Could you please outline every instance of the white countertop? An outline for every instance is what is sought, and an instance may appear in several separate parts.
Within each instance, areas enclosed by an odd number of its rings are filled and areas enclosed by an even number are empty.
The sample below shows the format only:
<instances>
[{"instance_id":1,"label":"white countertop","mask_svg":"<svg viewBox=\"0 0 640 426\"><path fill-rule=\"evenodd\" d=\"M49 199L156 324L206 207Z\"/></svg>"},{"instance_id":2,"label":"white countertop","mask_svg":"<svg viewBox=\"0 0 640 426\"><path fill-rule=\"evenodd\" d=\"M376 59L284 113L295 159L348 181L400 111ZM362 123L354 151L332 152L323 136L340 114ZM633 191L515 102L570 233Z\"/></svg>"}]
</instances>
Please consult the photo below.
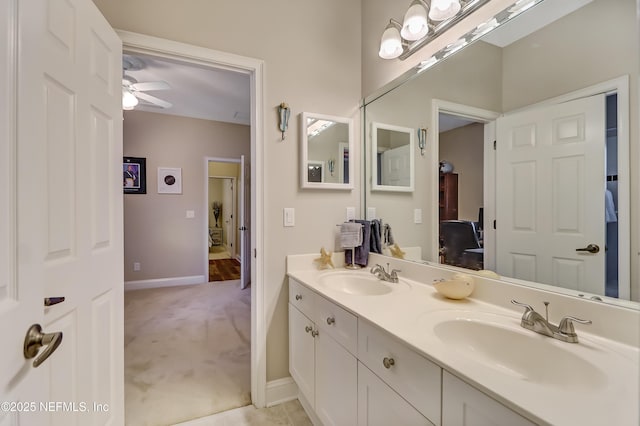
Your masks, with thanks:
<instances>
[{"instance_id":1,"label":"white countertop","mask_svg":"<svg viewBox=\"0 0 640 426\"><path fill-rule=\"evenodd\" d=\"M367 320L400 339L421 354L518 413L539 424L566 425L638 425L640 421L640 381L639 370L640 352L634 336L640 335L640 313L611 306L601 307L582 300L559 301L558 295L551 295L536 289L525 289L476 276L476 291L467 299L458 301L446 299L437 293L430 283L437 278L447 278L453 272L435 267L370 255L370 265L392 261L392 267L405 270L399 276L411 286L409 290L397 291L381 296L352 295L319 285L318 278L332 270L318 270L313 261L318 255L296 255L287 257L287 272L290 277L362 318ZM529 331L532 339L550 339L548 343L599 366L600 371L585 371L585 385L574 383L556 383L550 386L522 379L500 370L500 365L480 361L458 351L441 340L432 330L439 316L452 313L443 311L475 312L495 318L510 325L519 327L522 309L507 309L507 302L513 298L536 306L531 300L535 296L551 299L550 311L557 305L568 306L578 311L561 312L556 315L574 315L589 318L581 310L602 316L602 309L608 310L606 316L625 321L624 327L629 331L616 341L591 332L586 326L575 325L581 343L576 344L566 343ZM505 301L502 305L479 299L482 294L489 300L497 290ZM592 317L599 326L595 331L624 326L619 323L603 325L603 319ZM335 253L334 262L338 270L352 272L342 268L341 255ZM367 269L352 273L367 273Z\"/></svg>"}]
</instances>

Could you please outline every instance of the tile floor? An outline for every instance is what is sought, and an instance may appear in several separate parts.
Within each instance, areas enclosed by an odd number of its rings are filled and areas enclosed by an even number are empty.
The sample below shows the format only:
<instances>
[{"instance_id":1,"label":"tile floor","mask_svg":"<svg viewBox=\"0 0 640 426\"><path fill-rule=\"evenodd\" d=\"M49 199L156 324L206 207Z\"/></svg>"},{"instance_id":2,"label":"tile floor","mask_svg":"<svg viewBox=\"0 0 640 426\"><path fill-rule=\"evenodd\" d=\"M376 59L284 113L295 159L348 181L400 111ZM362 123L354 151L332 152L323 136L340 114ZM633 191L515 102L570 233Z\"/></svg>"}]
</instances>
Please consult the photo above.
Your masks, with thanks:
<instances>
[{"instance_id":1,"label":"tile floor","mask_svg":"<svg viewBox=\"0 0 640 426\"><path fill-rule=\"evenodd\" d=\"M204 418L181 423L174 426L312 426L312 424L298 400L294 400L273 407L258 409L250 405L245 407L239 408Z\"/></svg>"}]
</instances>

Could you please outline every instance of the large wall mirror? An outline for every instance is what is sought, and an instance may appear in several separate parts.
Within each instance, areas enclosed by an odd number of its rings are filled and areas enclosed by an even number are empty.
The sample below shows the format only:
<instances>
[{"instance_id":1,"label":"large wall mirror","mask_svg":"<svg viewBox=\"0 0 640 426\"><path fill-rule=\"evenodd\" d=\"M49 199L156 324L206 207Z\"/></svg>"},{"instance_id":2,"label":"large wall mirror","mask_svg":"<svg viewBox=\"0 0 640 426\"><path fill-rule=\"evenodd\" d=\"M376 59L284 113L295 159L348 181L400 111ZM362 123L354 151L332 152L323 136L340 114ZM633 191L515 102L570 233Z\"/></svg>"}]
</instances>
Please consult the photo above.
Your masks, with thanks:
<instances>
[{"instance_id":1,"label":"large wall mirror","mask_svg":"<svg viewBox=\"0 0 640 426\"><path fill-rule=\"evenodd\" d=\"M415 146L413 129L381 123L373 122L371 126L371 160L372 190L379 191L412 192L414 188L414 180Z\"/></svg>"},{"instance_id":2,"label":"large wall mirror","mask_svg":"<svg viewBox=\"0 0 640 426\"><path fill-rule=\"evenodd\" d=\"M354 185L353 148L353 120L349 118L304 112L300 114L301 142L300 150L301 154L300 168L302 188L331 189L353 189Z\"/></svg>"},{"instance_id":3,"label":"large wall mirror","mask_svg":"<svg viewBox=\"0 0 640 426\"><path fill-rule=\"evenodd\" d=\"M630 191L632 178L637 181L639 37L635 0L545 0L423 72L413 72L400 78L397 86L380 96L365 99L364 130L370 132L374 123L388 123L407 128L429 128L425 156L415 154L415 190L407 195L376 191L371 176L365 176L365 205L392 228L395 241L417 261L443 263L471 269L491 269L515 283L544 286L555 291L639 308L640 287L631 273L637 259L631 248L631 206L638 206L638 193ZM364 135L365 158L372 159L371 135ZM414 221L416 209L422 211L422 222ZM454 243L449 242L452 232L458 233ZM364 169L370 174L374 166L368 163Z\"/></svg>"}]
</instances>

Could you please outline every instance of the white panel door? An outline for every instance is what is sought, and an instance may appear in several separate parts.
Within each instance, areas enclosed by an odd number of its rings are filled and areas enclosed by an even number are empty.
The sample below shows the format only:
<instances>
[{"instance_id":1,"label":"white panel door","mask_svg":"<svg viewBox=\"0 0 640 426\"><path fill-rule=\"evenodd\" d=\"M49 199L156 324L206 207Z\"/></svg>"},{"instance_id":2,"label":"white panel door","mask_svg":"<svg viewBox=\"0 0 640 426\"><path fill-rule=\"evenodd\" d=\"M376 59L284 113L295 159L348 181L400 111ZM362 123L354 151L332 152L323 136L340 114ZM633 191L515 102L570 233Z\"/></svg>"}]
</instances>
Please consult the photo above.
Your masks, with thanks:
<instances>
[{"instance_id":1,"label":"white panel door","mask_svg":"<svg viewBox=\"0 0 640 426\"><path fill-rule=\"evenodd\" d=\"M381 167L382 185L401 186L411 186L411 160L410 145L408 144L382 152L382 155Z\"/></svg>"},{"instance_id":2,"label":"white panel door","mask_svg":"<svg viewBox=\"0 0 640 426\"><path fill-rule=\"evenodd\" d=\"M496 238L497 272L502 275L564 287L597 294L604 294L605 270L604 168L605 164L605 98L603 94L560 104L535 108L501 117L497 122L497 182L496 186L497 224ZM590 243L600 247L599 253L575 250L587 247Z\"/></svg>"},{"instance_id":3,"label":"white panel door","mask_svg":"<svg viewBox=\"0 0 640 426\"><path fill-rule=\"evenodd\" d=\"M0 285L0 322L8 353L2 352L2 386L9 400L61 403L46 411L39 407L39 419L32 419L30 413L20 413L15 424L86 425L123 424L123 245L121 168L122 154L121 73L121 41L90 0L37 0L24 7L21 1L12 0L2 8L2 20L11 23L6 28L17 32L20 47L9 56L8 63L17 63L18 86L13 98L3 98L16 112L17 124L9 148L10 160L18 160L8 169L12 177L2 189L4 223L15 225L7 244L9 269ZM26 328L33 323L41 324L44 332L63 332L62 344L37 369L21 355ZM64 302L44 308L43 298L65 297Z\"/></svg>"}]
</instances>

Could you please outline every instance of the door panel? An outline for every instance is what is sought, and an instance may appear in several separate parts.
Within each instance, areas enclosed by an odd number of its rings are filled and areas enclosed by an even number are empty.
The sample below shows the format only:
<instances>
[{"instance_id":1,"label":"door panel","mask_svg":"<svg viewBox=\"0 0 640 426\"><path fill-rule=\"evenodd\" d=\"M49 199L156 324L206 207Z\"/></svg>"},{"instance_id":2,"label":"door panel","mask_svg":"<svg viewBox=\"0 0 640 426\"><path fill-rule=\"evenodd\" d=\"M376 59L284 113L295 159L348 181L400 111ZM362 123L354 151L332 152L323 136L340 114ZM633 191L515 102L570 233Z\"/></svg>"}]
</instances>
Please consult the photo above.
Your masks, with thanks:
<instances>
[{"instance_id":1,"label":"door panel","mask_svg":"<svg viewBox=\"0 0 640 426\"><path fill-rule=\"evenodd\" d=\"M63 409L20 414L14 424L82 425L87 424L124 424L123 388L123 268L121 163L122 159L121 66L121 42L90 0L35 0L25 7L13 0L2 3L0 18L9 30L0 32L0 52L8 65L0 67L0 76L2 89L16 86L15 92L2 92L0 120L9 125L7 134L8 146L1 145L4 178L0 184L0 208L0 225L3 229L16 229L0 247L2 261L9 267L0 274L0 324L9 350L0 352L2 399L40 402L59 401L74 405L75 410ZM62 331L64 339L55 352L37 369L22 355L22 345L27 328L34 323L42 324L44 333ZM43 297L65 296L65 302L44 308ZM102 405L102 410L93 410L93 401ZM8 420L0 414L0 424Z\"/></svg>"},{"instance_id":2,"label":"door panel","mask_svg":"<svg viewBox=\"0 0 640 426\"><path fill-rule=\"evenodd\" d=\"M560 104L534 108L498 118L497 159L497 272L502 275L545 283L597 294L604 294L605 251L595 254L574 251L591 243L604 247L605 241L604 203L605 105L604 94Z\"/></svg>"}]
</instances>

